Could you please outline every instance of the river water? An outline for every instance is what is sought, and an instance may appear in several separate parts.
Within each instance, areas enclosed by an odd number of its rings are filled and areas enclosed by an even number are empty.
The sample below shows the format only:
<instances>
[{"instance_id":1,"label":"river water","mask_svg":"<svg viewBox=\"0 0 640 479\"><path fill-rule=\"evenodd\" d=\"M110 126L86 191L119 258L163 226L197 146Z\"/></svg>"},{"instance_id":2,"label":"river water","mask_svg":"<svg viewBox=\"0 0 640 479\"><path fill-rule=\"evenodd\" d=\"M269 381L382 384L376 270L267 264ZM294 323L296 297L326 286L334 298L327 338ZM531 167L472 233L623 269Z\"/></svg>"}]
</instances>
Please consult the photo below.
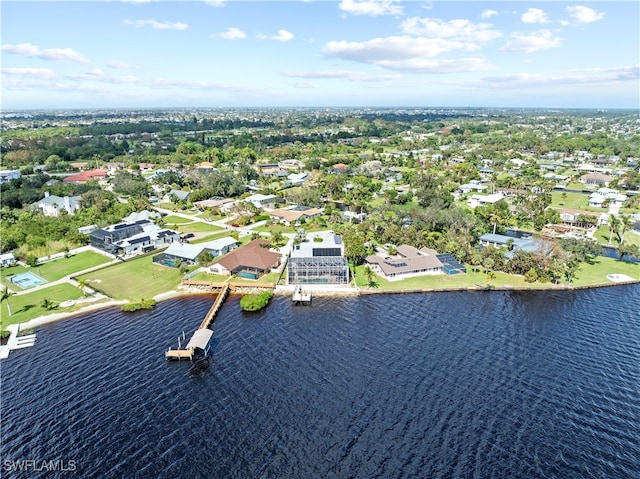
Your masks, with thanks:
<instances>
[{"instance_id":1,"label":"river water","mask_svg":"<svg viewBox=\"0 0 640 479\"><path fill-rule=\"evenodd\" d=\"M38 328L36 347L13 352L1 367L1 477L207 478L640 478L640 285L631 285L580 291L512 292L457 292L314 299L312 306L292 306L289 297L276 297L263 313L241 313L237 297L229 297L215 321L211 368L199 378L188 377L189 364L165 362L164 351L177 343L178 333L196 328L214 300L210 295L162 301L153 311L124 314L115 307ZM67 470L42 472L42 461L51 461L47 467Z\"/></svg>"}]
</instances>

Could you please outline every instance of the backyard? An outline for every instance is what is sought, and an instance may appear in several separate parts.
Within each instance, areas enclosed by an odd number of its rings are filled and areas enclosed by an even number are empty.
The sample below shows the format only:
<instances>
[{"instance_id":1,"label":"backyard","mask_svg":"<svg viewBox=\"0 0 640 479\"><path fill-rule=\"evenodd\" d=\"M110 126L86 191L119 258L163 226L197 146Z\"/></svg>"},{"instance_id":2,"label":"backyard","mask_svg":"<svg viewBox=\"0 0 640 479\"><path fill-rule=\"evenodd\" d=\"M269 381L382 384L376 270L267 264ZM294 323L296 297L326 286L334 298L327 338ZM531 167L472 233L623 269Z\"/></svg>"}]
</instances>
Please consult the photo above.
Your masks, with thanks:
<instances>
[{"instance_id":1,"label":"backyard","mask_svg":"<svg viewBox=\"0 0 640 479\"><path fill-rule=\"evenodd\" d=\"M29 293L20 295L13 295L3 301L0 309L1 325L2 329L11 324L21 323L44 315L62 312L70 312L75 310L82 306L74 304L66 308L59 307L59 304L64 301L75 300L83 297L82 291L68 283L63 283ZM47 309L42 306L43 300L49 300L55 308ZM8 302L12 312L10 317L7 302Z\"/></svg>"},{"instance_id":2,"label":"backyard","mask_svg":"<svg viewBox=\"0 0 640 479\"><path fill-rule=\"evenodd\" d=\"M180 283L182 276L178 269L158 265L152 262L152 256L148 255L129 260L82 276L77 278L86 280L88 286L96 289L116 300L121 300L125 299L135 301L153 298L155 295L175 289Z\"/></svg>"},{"instance_id":3,"label":"backyard","mask_svg":"<svg viewBox=\"0 0 640 479\"><path fill-rule=\"evenodd\" d=\"M69 257L62 258L39 265L35 267L26 267L18 265L0 270L0 278L3 286L7 286L11 289L19 289L12 284L8 278L13 275L28 272L32 272L43 278L49 282L55 281L83 270L99 265L108 263L110 259L100 254L90 251L85 251Z\"/></svg>"}]
</instances>

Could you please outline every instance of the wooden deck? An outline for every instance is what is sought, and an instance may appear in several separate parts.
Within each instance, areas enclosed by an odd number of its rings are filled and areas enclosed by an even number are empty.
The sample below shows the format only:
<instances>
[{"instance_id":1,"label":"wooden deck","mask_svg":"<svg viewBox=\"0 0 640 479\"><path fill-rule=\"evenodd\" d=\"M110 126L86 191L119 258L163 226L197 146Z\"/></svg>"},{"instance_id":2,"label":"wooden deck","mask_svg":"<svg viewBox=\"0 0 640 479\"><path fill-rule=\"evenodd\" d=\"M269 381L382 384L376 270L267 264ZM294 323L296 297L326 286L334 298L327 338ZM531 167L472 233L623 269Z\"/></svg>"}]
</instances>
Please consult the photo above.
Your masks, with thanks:
<instances>
[{"instance_id":1,"label":"wooden deck","mask_svg":"<svg viewBox=\"0 0 640 479\"><path fill-rule=\"evenodd\" d=\"M194 334L194 338L189 341L186 348L170 349L165 352L165 358L168 360L180 360L184 359L193 360L197 349L194 345L194 339L198 332L200 330L208 329L228 295L231 288L229 284L221 284L221 289L212 306L201 323L198 329ZM198 346L201 350L206 348L206 344L200 344L199 342ZM204 341L208 342L209 336Z\"/></svg>"}]
</instances>

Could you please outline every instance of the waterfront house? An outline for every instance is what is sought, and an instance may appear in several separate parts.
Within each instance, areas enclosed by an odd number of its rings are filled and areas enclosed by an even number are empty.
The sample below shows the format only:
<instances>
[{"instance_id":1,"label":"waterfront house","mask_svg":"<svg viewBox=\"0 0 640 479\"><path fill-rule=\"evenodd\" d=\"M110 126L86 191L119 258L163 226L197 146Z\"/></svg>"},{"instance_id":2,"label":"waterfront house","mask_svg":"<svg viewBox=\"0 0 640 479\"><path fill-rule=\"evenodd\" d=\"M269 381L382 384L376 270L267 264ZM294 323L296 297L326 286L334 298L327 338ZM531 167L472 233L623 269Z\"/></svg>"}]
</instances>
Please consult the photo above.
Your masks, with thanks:
<instances>
[{"instance_id":1,"label":"waterfront house","mask_svg":"<svg viewBox=\"0 0 640 479\"><path fill-rule=\"evenodd\" d=\"M323 235L317 234L312 238L293 245L288 265L287 284L304 284L349 285L349 269L348 262L344 255L344 244L341 237L333 234Z\"/></svg>"},{"instance_id":2,"label":"waterfront house","mask_svg":"<svg viewBox=\"0 0 640 479\"><path fill-rule=\"evenodd\" d=\"M379 255L377 254L366 257L364 262L378 275L389 281L398 281L406 278L427 275L443 274L443 264L438 257L436 251L431 249L426 248L418 249L409 245L402 245L397 247L397 255L393 256Z\"/></svg>"},{"instance_id":3,"label":"waterfront house","mask_svg":"<svg viewBox=\"0 0 640 479\"><path fill-rule=\"evenodd\" d=\"M147 219L140 219L133 221L129 219L121 223L92 231L89 235L91 245L108 253L113 254L125 254L129 255L139 253L151 251L156 248L173 242L180 241L180 232L162 228L151 221Z\"/></svg>"},{"instance_id":4,"label":"waterfront house","mask_svg":"<svg viewBox=\"0 0 640 479\"><path fill-rule=\"evenodd\" d=\"M204 253L210 253L214 258L228 253L237 246L237 241L231 237L225 237L208 242L197 244L181 243L177 242L173 243L163 252L153 257L153 262L173 267L175 267L178 261L184 265L188 265L196 263L200 255Z\"/></svg>"},{"instance_id":5,"label":"waterfront house","mask_svg":"<svg viewBox=\"0 0 640 479\"><path fill-rule=\"evenodd\" d=\"M588 173L580 177L578 181L586 185L593 185L608 186L609 184L614 178L613 176L599 173Z\"/></svg>"},{"instance_id":6,"label":"waterfront house","mask_svg":"<svg viewBox=\"0 0 640 479\"><path fill-rule=\"evenodd\" d=\"M589 206L594 207L598 207L603 208L608 205L620 207L627 200L627 196L618 192L618 190L607 188L600 188L589 196Z\"/></svg>"},{"instance_id":7,"label":"waterfront house","mask_svg":"<svg viewBox=\"0 0 640 479\"><path fill-rule=\"evenodd\" d=\"M255 239L243 246L232 251L215 262L209 268L209 273L227 276L234 275L245 278L252 279L256 279L276 268L280 265L281 259L280 254L269 250L269 242L262 239Z\"/></svg>"}]
</instances>

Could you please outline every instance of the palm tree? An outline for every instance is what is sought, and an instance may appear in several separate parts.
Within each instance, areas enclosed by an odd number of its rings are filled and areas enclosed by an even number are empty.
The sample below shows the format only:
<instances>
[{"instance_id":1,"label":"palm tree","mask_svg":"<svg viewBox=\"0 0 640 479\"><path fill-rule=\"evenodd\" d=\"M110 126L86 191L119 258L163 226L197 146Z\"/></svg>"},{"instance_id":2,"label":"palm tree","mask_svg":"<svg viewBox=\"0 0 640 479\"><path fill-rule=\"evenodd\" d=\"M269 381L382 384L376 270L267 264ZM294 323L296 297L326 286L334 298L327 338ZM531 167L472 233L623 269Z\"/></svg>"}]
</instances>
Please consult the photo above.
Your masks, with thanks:
<instances>
[{"instance_id":1,"label":"palm tree","mask_svg":"<svg viewBox=\"0 0 640 479\"><path fill-rule=\"evenodd\" d=\"M41 307L42 307L47 310L50 310L55 308L56 306L54 302L47 298L44 298L41 302Z\"/></svg>"},{"instance_id":2,"label":"palm tree","mask_svg":"<svg viewBox=\"0 0 640 479\"><path fill-rule=\"evenodd\" d=\"M611 233L615 233L618 238L619 242L621 242L621 238L618 229L620 225L620 220L614 215L610 215L608 220L610 232ZM611 243L611 235L610 233L609 243L610 245Z\"/></svg>"},{"instance_id":3,"label":"palm tree","mask_svg":"<svg viewBox=\"0 0 640 479\"><path fill-rule=\"evenodd\" d=\"M9 316L13 315L12 314L9 301L8 302L9 297L15 294L15 293L7 289L9 288L5 286L0 293L0 303L6 299Z\"/></svg>"},{"instance_id":4,"label":"palm tree","mask_svg":"<svg viewBox=\"0 0 640 479\"><path fill-rule=\"evenodd\" d=\"M86 279L82 278L76 281L78 282L78 287L82 290L84 298L85 296L86 298L86 291L87 283Z\"/></svg>"},{"instance_id":5,"label":"palm tree","mask_svg":"<svg viewBox=\"0 0 640 479\"><path fill-rule=\"evenodd\" d=\"M633 221L630 215L625 215L627 216L621 216L620 220L621 232L619 236L620 236L620 244L622 244L624 240L624 235L627 230L632 226L633 222Z\"/></svg>"},{"instance_id":6,"label":"palm tree","mask_svg":"<svg viewBox=\"0 0 640 479\"><path fill-rule=\"evenodd\" d=\"M365 266L365 274L370 287L375 281L375 274L371 267L367 266L366 268Z\"/></svg>"}]
</instances>

